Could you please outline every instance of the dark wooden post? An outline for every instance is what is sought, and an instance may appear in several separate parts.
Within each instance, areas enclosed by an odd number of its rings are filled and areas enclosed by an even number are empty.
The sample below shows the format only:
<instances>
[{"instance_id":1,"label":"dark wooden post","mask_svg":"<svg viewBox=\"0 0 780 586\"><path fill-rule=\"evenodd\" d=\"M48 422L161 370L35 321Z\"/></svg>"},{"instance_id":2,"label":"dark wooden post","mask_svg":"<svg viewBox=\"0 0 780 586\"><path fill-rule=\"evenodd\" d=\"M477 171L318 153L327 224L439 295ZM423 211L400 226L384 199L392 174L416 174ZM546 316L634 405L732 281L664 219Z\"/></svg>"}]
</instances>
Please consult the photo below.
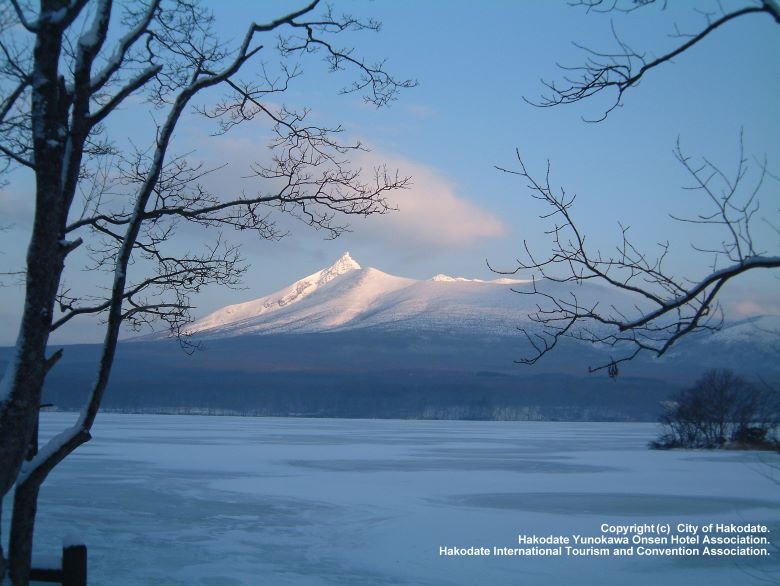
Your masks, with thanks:
<instances>
[{"instance_id":1,"label":"dark wooden post","mask_svg":"<svg viewBox=\"0 0 780 586\"><path fill-rule=\"evenodd\" d=\"M31 568L30 579L33 581L55 583L61 584L63 586L87 586L87 549L85 544L72 543L63 546L60 568Z\"/></svg>"},{"instance_id":2,"label":"dark wooden post","mask_svg":"<svg viewBox=\"0 0 780 586\"><path fill-rule=\"evenodd\" d=\"M62 586L87 586L87 549L85 544L74 544L63 547L62 560Z\"/></svg>"}]
</instances>

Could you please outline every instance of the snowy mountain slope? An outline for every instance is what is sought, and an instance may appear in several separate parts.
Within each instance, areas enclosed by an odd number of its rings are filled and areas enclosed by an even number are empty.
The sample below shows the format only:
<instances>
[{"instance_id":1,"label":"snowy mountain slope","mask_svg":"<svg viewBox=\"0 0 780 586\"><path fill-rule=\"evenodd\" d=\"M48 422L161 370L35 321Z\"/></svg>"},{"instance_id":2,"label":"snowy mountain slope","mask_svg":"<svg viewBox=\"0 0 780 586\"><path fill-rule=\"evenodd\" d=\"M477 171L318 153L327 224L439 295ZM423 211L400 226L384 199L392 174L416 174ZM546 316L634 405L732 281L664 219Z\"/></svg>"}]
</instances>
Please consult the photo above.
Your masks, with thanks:
<instances>
[{"instance_id":1,"label":"snowy mountain slope","mask_svg":"<svg viewBox=\"0 0 780 586\"><path fill-rule=\"evenodd\" d=\"M244 303L227 306L199 320L192 325L192 332L207 330L218 329L228 324L239 324L244 321L253 319L301 301L321 287L338 277L348 272L361 269L360 265L351 258L348 251L333 265L297 281L284 289L263 297Z\"/></svg>"},{"instance_id":2,"label":"snowy mountain slope","mask_svg":"<svg viewBox=\"0 0 780 586\"><path fill-rule=\"evenodd\" d=\"M393 276L371 268L355 269L341 275L333 281L291 304L275 307L261 314L236 321L231 321L206 329L201 329L201 322L195 322L190 330L209 336L229 336L278 332L315 332L336 330L348 327L363 316L381 310L383 296L395 290L407 287L413 280ZM204 320L210 320L210 315Z\"/></svg>"},{"instance_id":3,"label":"snowy mountain slope","mask_svg":"<svg viewBox=\"0 0 780 586\"><path fill-rule=\"evenodd\" d=\"M427 281L390 275L374 268L363 268L347 252L331 266L316 272L276 292L245 303L227 306L193 323L188 331L201 338L222 338L255 334L338 332L352 330L466 332L479 334L518 335L517 326L524 326L534 331L535 325L528 322L527 315L536 309L537 297L517 293L534 291L533 282L503 278L492 281L438 275ZM778 327L760 327L755 320L724 324L723 330L702 340L717 343L758 345L777 344L777 339L765 340ZM584 306L619 306L628 315L632 313L632 300L593 282L576 287L577 302ZM545 282L538 287L549 294L566 297L573 286L569 283Z\"/></svg>"},{"instance_id":4,"label":"snowy mountain slope","mask_svg":"<svg viewBox=\"0 0 780 586\"><path fill-rule=\"evenodd\" d=\"M238 335L289 332L307 333L373 327L392 329L423 328L442 330L478 329L487 332L502 333L514 331L521 309L521 296L512 293L511 287L523 286L523 281L507 279L491 281L471 280L440 275L426 281L393 276L373 268L363 268L346 252L334 265L306 277L279 291L252 301L223 308L193 323L188 330L202 337L229 337Z\"/></svg>"}]
</instances>

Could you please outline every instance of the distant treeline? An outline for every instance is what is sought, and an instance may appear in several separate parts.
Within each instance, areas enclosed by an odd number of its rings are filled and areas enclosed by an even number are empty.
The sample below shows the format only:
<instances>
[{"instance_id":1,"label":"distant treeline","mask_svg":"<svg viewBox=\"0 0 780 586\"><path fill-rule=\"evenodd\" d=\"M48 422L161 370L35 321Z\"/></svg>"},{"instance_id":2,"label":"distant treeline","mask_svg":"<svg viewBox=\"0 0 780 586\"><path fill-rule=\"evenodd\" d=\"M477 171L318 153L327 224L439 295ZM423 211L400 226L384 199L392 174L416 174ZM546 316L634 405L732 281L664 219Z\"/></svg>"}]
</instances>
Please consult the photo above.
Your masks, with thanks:
<instances>
[{"instance_id":1,"label":"distant treeline","mask_svg":"<svg viewBox=\"0 0 780 586\"><path fill-rule=\"evenodd\" d=\"M264 416L501 420L656 421L662 410L661 404L690 380L684 366L701 362L688 360L676 365L636 361L614 381L605 375L567 370L567 364L582 363L583 352L596 352L581 346L563 347L554 361L530 368L514 364L518 338L465 337L445 334L408 334L347 332L332 334L249 336L208 342L193 356L186 355L175 342L137 342L121 344L103 406L108 410L129 412L242 414ZM48 376L43 400L63 410L79 409L93 380L98 349L96 345L66 346L64 356ZM6 361L11 350L0 348L0 363ZM579 360L567 360L567 352L577 352ZM605 357L593 353L594 362Z\"/></svg>"},{"instance_id":2,"label":"distant treeline","mask_svg":"<svg viewBox=\"0 0 780 586\"><path fill-rule=\"evenodd\" d=\"M545 376L525 378L488 374L411 372L402 374L391 372L362 373L298 372L254 373L218 372L197 369L173 372L152 372L142 369L122 369L115 377L104 402L105 409L139 412L190 413L226 413L267 416L375 418L510 420L596 420L600 421L657 420L661 403L669 394L669 387L628 379L616 384L594 377ZM73 373L53 377L46 388L44 400L66 410L77 409L84 401L88 381Z\"/></svg>"}]
</instances>

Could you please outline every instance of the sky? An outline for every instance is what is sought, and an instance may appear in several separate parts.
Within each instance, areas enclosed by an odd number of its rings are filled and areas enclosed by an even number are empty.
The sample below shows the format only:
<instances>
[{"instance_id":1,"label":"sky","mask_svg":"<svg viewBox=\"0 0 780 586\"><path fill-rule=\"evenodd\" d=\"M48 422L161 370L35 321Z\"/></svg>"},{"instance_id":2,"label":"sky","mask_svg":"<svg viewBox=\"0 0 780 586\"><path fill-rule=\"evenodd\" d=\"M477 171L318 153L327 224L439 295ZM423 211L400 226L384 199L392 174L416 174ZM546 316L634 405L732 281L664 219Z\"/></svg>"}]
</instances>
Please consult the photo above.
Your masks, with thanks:
<instances>
[{"instance_id":1,"label":"sky","mask_svg":"<svg viewBox=\"0 0 780 586\"><path fill-rule=\"evenodd\" d=\"M523 180L495 168L518 169L517 152L533 173L541 177L550 161L553 184L577 195L574 213L593 247L609 251L619 242L619 222L629 227L636 244L652 253L657 242L670 241L669 268L694 281L707 271L711 258L693 249L718 245L721 234L670 219L670 214L692 216L709 210L701 194L680 188L690 182L672 154L678 138L686 154L707 158L732 174L738 161L740 132L748 156L767 157L775 175L780 175L780 120L775 103L780 92L780 28L766 15L749 15L730 23L666 66L653 70L602 123L584 121L600 117L612 96L598 96L574 105L542 109L529 104L545 91L541 80L560 80L563 74L556 64L580 65L585 55L574 43L604 51L615 49L612 28L630 45L652 58L679 44L674 31L699 31L705 22L700 10L717 10L717 2L677 3L645 7L635 12L602 14L555 1L490 1L378 0L333 2L335 10L382 21L382 31L351 34L343 40L370 62L386 59L386 68L400 79L417 79L417 87L403 91L387 109L366 105L357 94L340 95L339 89L351 81L348 72L330 74L318 54L301 61L304 73L276 103L310 108L312 121L343 126L345 140L359 140L371 149L352 160L364 169L383 163L412 178L412 186L394 197L398 211L381 217L350 218L351 231L332 241L299 222L281 217L280 224L290 235L278 241L264 241L228 231L223 237L240 245L250 267L239 289L210 288L196 298L196 319L223 306L264 296L332 263L346 250L360 263L395 275L424 279L439 273L474 278L496 278L487 265L512 270L525 242L540 253L550 250L549 222L538 217L548 211L532 198ZM258 188L248 176L251 162L267 157L267 127L246 125L218 138L199 118L188 113L175 138L174 149L212 166L227 165L205 180L208 187L231 194ZM32 212L32 181L19 171L0 192L0 235L0 273L22 268ZM780 313L780 286L777 278L764 274L736 281L724 291L727 312L736 317L759 313ZM270 20L301 3L254 4L236 0L213 3L219 31L227 41L237 44L249 20ZM765 220L777 224L778 180L768 179L762 192L763 207L755 225L755 239L768 254L778 254L778 235ZM14 343L24 291L11 277L4 277L0 293L0 345ZM139 141L152 116L142 103L132 103L118 115L114 132ZM75 322L53 340L63 343L100 340L99 329L90 321ZM101 276L83 268L84 259L74 254L65 284L99 286ZM180 232L182 247L203 243L203 234L192 229ZM272 39L262 57L273 65ZM726 11L747 2L723 2Z\"/></svg>"}]
</instances>

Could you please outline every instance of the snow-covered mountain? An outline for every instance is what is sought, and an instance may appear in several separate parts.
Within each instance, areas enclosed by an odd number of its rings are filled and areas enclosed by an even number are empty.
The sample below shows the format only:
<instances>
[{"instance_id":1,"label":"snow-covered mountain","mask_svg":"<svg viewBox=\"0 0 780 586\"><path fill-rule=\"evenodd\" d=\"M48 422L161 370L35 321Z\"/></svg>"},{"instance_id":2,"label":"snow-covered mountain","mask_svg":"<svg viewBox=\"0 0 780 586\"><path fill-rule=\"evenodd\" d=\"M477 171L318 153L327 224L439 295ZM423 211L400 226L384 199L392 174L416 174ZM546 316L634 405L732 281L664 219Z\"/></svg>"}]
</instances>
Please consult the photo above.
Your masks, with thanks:
<instances>
[{"instance_id":1,"label":"snow-covered mountain","mask_svg":"<svg viewBox=\"0 0 780 586\"><path fill-rule=\"evenodd\" d=\"M478 329L485 332L506 333L515 330L521 309L519 296L510 289L523 285L523 281L508 279L489 281L451 277L439 274L429 280L418 280L390 275L374 268L363 268L347 252L331 266L306 277L279 291L251 301L225 307L193 323L188 331L203 337L230 337L239 335L290 332L304 333L345 330L368 327L378 327L391 329L424 328L439 330Z\"/></svg>"},{"instance_id":2,"label":"snow-covered mountain","mask_svg":"<svg viewBox=\"0 0 780 586\"><path fill-rule=\"evenodd\" d=\"M526 327L533 331L538 326L528 321L528 313L536 310L537 297L530 295L519 295L518 291L532 291L534 285L528 281L504 278L488 281L439 274L425 281L391 275L374 268L364 268L346 252L332 265L303 278L276 292L247 302L224 307L192 323L187 331L200 339L228 338L247 335L284 334L360 331L375 334L388 331L414 333L432 332L469 335L502 335L522 339L517 327ZM769 316L725 323L722 330L710 336L692 337L683 348L674 348L667 356L686 355L697 348L711 354L718 348L732 354L737 346L742 350L776 348L778 327ZM583 305L613 306L632 311L632 300L610 288L588 282L577 287L577 300ZM545 282L541 287L546 293L563 297L569 294L571 283ZM609 353L610 347L597 347Z\"/></svg>"},{"instance_id":3,"label":"snow-covered mountain","mask_svg":"<svg viewBox=\"0 0 780 586\"><path fill-rule=\"evenodd\" d=\"M120 346L107 407L121 409L158 409L175 412L204 409L278 416L370 417L614 419L657 419L660 403L711 368L728 368L749 379L757 377L778 385L778 319L765 316L725 324L723 330L710 336L691 336L659 360L643 354L621 368L619 380L588 374L588 365L603 364L621 349L566 339L532 368L519 367L514 361L530 354L528 342L516 327L529 327L528 314L536 309L537 297L512 291L533 292L533 283L506 280L484 281L439 275L425 281L390 275L374 268L363 268L346 253L334 264L269 295L221 309L190 325L202 351L190 356L165 335L140 337ZM74 408L84 402L77 390L90 388L92 367L100 355L100 346L70 347L67 356L48 378L45 401ZM577 299L586 305L623 305L627 300L608 288L587 281L577 288ZM538 288L561 297L571 290L571 283L543 282ZM11 349L0 349L0 367L11 357Z\"/></svg>"}]
</instances>

